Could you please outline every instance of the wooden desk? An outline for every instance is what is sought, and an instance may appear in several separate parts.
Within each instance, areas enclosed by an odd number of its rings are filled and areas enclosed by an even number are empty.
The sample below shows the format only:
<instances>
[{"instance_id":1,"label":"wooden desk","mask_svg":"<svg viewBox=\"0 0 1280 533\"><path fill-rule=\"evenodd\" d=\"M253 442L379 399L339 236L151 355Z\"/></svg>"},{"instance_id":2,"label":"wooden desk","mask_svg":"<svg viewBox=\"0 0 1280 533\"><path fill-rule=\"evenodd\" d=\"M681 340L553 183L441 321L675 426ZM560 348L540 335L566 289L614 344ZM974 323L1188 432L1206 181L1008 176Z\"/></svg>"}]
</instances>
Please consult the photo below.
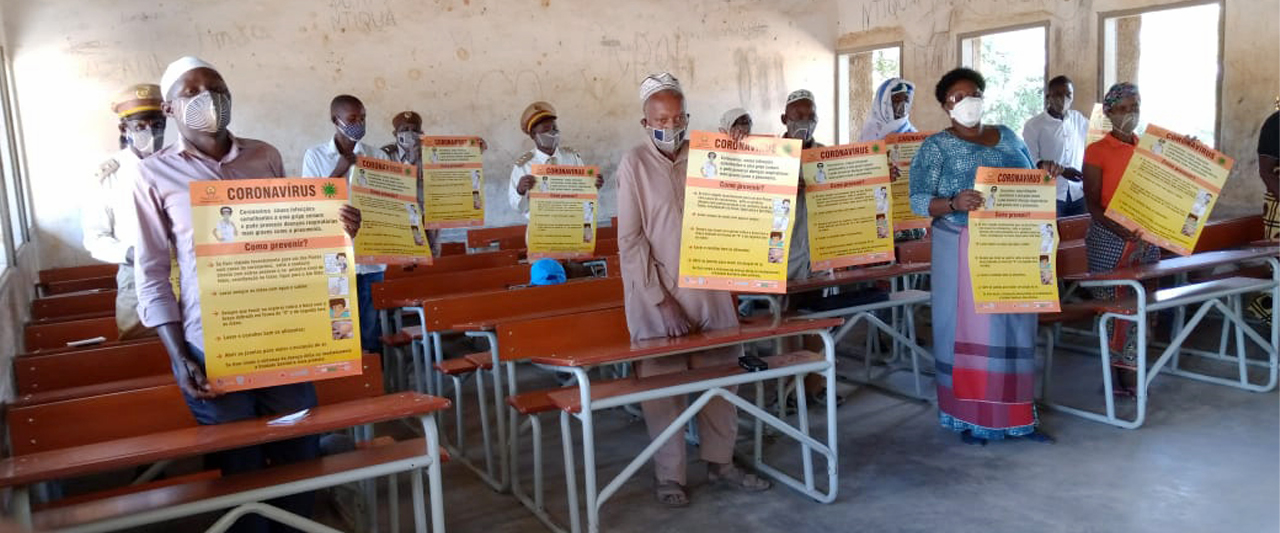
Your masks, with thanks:
<instances>
[{"instance_id":1,"label":"wooden desk","mask_svg":"<svg viewBox=\"0 0 1280 533\"><path fill-rule=\"evenodd\" d=\"M1112 392L1113 386L1109 365L1102 365L1102 374L1105 414L1044 400L1046 405L1063 412L1128 429L1136 429L1144 423L1150 382L1162 371L1182 377L1258 392L1270 391L1276 388L1280 347L1280 322L1272 322L1268 340L1248 325L1243 314L1242 298L1251 294L1270 292L1273 299L1273 316L1280 311L1280 248L1267 246L1259 248L1208 252L1161 260L1154 263L1099 273L1084 273L1063 277L1080 282L1081 287L1124 287L1132 291L1135 296L1097 306L1101 312L1095 328L1104 362L1109 354L1106 331L1109 323L1118 322L1114 327L1127 327L1129 323L1135 324L1137 349L1142 364L1137 365L1136 416L1129 421L1116 416ZM1185 341L1211 310L1222 315L1224 324L1223 339L1233 330L1237 352L1234 357L1227 356L1225 340L1217 353L1183 347ZM1177 313L1172 339L1149 369L1145 361L1148 344L1148 313L1171 308ZM1230 276L1192 284L1185 283L1185 274L1236 264L1263 260L1271 269L1271 279ZM1180 368L1179 361L1184 354L1235 363L1238 372L1237 379L1229 379ZM1180 286L1158 291L1149 291L1148 281L1175 276L1180 280ZM1268 357L1265 363L1248 360L1246 356L1246 338L1261 347ZM1268 371L1267 382L1260 384L1249 381L1248 366L1264 366ZM1186 310L1195 308L1190 320L1185 320Z\"/></svg>"},{"instance_id":2,"label":"wooden desk","mask_svg":"<svg viewBox=\"0 0 1280 533\"><path fill-rule=\"evenodd\" d=\"M431 483L433 518L442 526L439 469L439 452L435 437L433 413L449 407L450 403L445 399L414 393L399 393L313 408L308 417L291 426L272 426L267 423L276 416L216 425L190 427L84 445L27 454L0 461L0 487L15 487L15 507L20 523L31 524L27 486L37 483L82 476L162 461L178 459L408 417L419 417L427 436L427 446L419 458L413 458L401 464L397 471L413 471L426 466ZM314 486L297 486L257 487L243 494L247 501L259 501L343 482L387 475L385 466L375 464L355 470L332 474L322 474L305 481ZM185 515L181 510L169 507L118 519L120 528ZM183 504L184 509L190 508L192 513L207 511L210 504L197 501ZM415 493L421 489L419 476L415 482ZM240 504L235 502L223 502L222 508Z\"/></svg>"},{"instance_id":3,"label":"wooden desk","mask_svg":"<svg viewBox=\"0 0 1280 533\"><path fill-rule=\"evenodd\" d=\"M683 336L634 342L624 335L609 342L580 343L570 333L559 350L548 346L543 353L522 354L542 367L575 375L578 390L554 391L551 396L561 409L560 418L572 530L579 531L581 521L576 500L577 482L570 416L580 420L588 531L600 531L599 510L612 495L651 459L661 444L679 435L688 421L710 401L719 397L754 417L754 469L824 504L834 501L838 487L838 464L835 407L834 342L828 330L842 324L841 318L818 320L791 320L778 324L751 321L738 327ZM606 397L593 393L589 367L671 356L804 334L821 336L824 346L823 356L769 356L776 365L756 373L728 367L641 378L605 385ZM698 397L604 488L597 491L594 424L594 411L649 400L697 393ZM827 396L825 443L809 435L808 408L801 398L795 428L764 410L764 381L794 379L801 381L809 373L820 373L826 378ZM803 459L803 480L791 476L763 462L763 423L798 441ZM812 456L815 451L826 461L827 484L825 491L817 488ZM756 384L756 405L728 391L736 386ZM802 383L797 394L804 395Z\"/></svg>"}]
</instances>

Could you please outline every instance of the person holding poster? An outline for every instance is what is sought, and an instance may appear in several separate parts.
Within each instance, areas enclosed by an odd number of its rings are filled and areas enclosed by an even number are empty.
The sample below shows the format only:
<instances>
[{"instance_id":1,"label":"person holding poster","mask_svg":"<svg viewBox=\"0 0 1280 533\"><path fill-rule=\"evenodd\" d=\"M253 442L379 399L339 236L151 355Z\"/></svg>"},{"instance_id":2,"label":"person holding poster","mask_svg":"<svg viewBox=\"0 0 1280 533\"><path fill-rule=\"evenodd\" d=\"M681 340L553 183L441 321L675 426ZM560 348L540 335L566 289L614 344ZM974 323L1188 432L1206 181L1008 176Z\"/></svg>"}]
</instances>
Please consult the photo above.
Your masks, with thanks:
<instances>
[{"instance_id":1,"label":"person holding poster","mask_svg":"<svg viewBox=\"0 0 1280 533\"><path fill-rule=\"evenodd\" d=\"M1143 242L1139 231L1132 231L1104 215L1132 157L1138 140L1135 131L1139 121L1140 105L1140 94L1136 85L1125 82L1113 85L1107 92L1102 102L1103 112L1112 126L1111 131L1100 140L1088 146L1085 153L1084 168L1085 195L1087 208L1092 216L1092 221L1086 237L1089 272L1107 272L1124 267L1155 262L1161 257L1159 247ZM1129 322L1119 322L1120 327L1113 327L1118 322L1112 322L1109 343L1117 393L1132 396L1136 378L1135 365L1137 361L1136 324ZM1130 291L1123 288L1096 288L1091 291L1095 299L1110 300L1127 296Z\"/></svg>"},{"instance_id":2,"label":"person holding poster","mask_svg":"<svg viewBox=\"0 0 1280 533\"><path fill-rule=\"evenodd\" d=\"M817 122L816 102L811 91L800 89L788 94L781 120L786 129L781 137L801 140L803 150L823 147L822 143L817 143L813 137ZM805 191L805 181L802 174L797 176L799 189L796 201L787 260L787 280L802 280L811 276L807 201ZM815 390L814 394L822 392Z\"/></svg>"},{"instance_id":3,"label":"person holding poster","mask_svg":"<svg viewBox=\"0 0 1280 533\"><path fill-rule=\"evenodd\" d=\"M861 132L859 142L868 142L885 139L888 135L895 134L910 133L918 131L910 121L909 117L914 98L915 84L900 78L892 78L883 82L878 89L867 120Z\"/></svg>"},{"instance_id":4,"label":"person holding poster","mask_svg":"<svg viewBox=\"0 0 1280 533\"><path fill-rule=\"evenodd\" d=\"M422 225L421 208L424 202L424 195L422 179L421 150L420 144L423 133L421 116L413 111L403 111L395 115L392 120L394 142L383 146L381 149L388 159L415 167L417 174L417 203L418 211L415 224ZM438 229L427 229L425 233L426 242L429 246L433 257L440 257L441 249ZM482 151L485 146L482 139Z\"/></svg>"},{"instance_id":5,"label":"person holding poster","mask_svg":"<svg viewBox=\"0 0 1280 533\"><path fill-rule=\"evenodd\" d=\"M550 165L583 166L583 161L579 154L567 147L561 146L556 110L550 103L538 101L531 104L522 113L520 125L522 132L533 141L535 147L517 159L511 172L508 198L511 208L529 220L529 198L526 193L536 184L536 179L532 172L532 165ZM603 175L596 175L596 189L603 187Z\"/></svg>"},{"instance_id":6,"label":"person holding poster","mask_svg":"<svg viewBox=\"0 0 1280 533\"><path fill-rule=\"evenodd\" d=\"M329 107L330 121L335 128L331 138L308 149L303 156L302 177L316 178L323 177L342 177L355 184L354 179L365 172L357 166L358 158L377 158L380 152L362 141L366 133L366 110L361 100L351 95L344 94L333 97ZM372 303L372 284L384 280L386 264L356 264L357 282L357 308L360 319L360 333L362 350L381 354L381 324Z\"/></svg>"},{"instance_id":7,"label":"person holding poster","mask_svg":"<svg viewBox=\"0 0 1280 533\"><path fill-rule=\"evenodd\" d=\"M361 265L386 263L407 265L432 263L433 257L425 246L421 229L422 219L416 196L418 187L415 167L384 160L361 157L358 161L357 176L365 176L364 182L358 179L351 186L350 202L362 211L365 227L354 247L357 261Z\"/></svg>"},{"instance_id":8,"label":"person holding poster","mask_svg":"<svg viewBox=\"0 0 1280 533\"><path fill-rule=\"evenodd\" d=\"M979 313L1011 313L1020 312L1053 313L1061 310L1056 277L1053 273L1053 256L1056 252L1056 179L1046 170L979 167L975 181L980 191L993 184L1000 184L1000 196L988 195L984 209L968 214L968 261L975 306Z\"/></svg>"},{"instance_id":9,"label":"person holding poster","mask_svg":"<svg viewBox=\"0 0 1280 533\"><path fill-rule=\"evenodd\" d=\"M526 241L529 260L545 258L574 259L588 258L593 255L595 236L595 208L598 197L597 183L598 167L556 165L534 165L530 170L539 177L539 190L529 192L530 219L526 229Z\"/></svg>"},{"instance_id":10,"label":"person holding poster","mask_svg":"<svg viewBox=\"0 0 1280 533\"><path fill-rule=\"evenodd\" d=\"M483 140L473 136L424 136L421 141L424 153L423 178L424 201L423 210L425 227L436 229L483 226L485 220L483 176Z\"/></svg>"},{"instance_id":11,"label":"person holding poster","mask_svg":"<svg viewBox=\"0 0 1280 533\"><path fill-rule=\"evenodd\" d=\"M139 314L145 326L156 328L171 359L174 376L197 423L218 424L268 415L293 413L316 406L315 388L308 382L221 394L210 385L205 373L204 340L194 244L194 232L189 183L202 180L242 180L283 176L285 170L278 150L265 142L233 136L227 129L231 116L231 93L221 75L207 62L188 56L170 63L161 79L162 109L178 130L179 140L143 161L134 197L139 224L135 271ZM319 454L318 437L313 436L217 453L223 475L314 458ZM313 493L303 493L270 502L299 516L309 516L314 502ZM340 216L349 235L357 234L361 216L355 208L344 207ZM236 531L266 531L267 523L259 517L244 517L236 524ZM175 252L181 280L178 298L170 282L170 249Z\"/></svg>"},{"instance_id":12,"label":"person holding poster","mask_svg":"<svg viewBox=\"0 0 1280 533\"><path fill-rule=\"evenodd\" d=\"M969 262L969 212L982 208L984 195L975 189L978 167L1034 169L1028 149L1011 129L1002 125L982 124L984 79L978 72L961 67L945 74L935 87L935 97L951 120L951 127L924 140L910 167L910 204L916 215L932 217L932 303L933 351L937 364L937 394L941 426L960 433L963 442L976 443L1013 437L1048 438L1036 430L1038 420L1034 405L1034 360L1037 320L1034 314L977 314Z\"/></svg>"},{"instance_id":13,"label":"person holding poster","mask_svg":"<svg viewBox=\"0 0 1280 533\"><path fill-rule=\"evenodd\" d=\"M894 244L889 231L887 187L890 180L887 157L883 141L811 149L802 152L802 173L804 177L811 265L814 269L825 270L892 261Z\"/></svg>"},{"instance_id":14,"label":"person holding poster","mask_svg":"<svg viewBox=\"0 0 1280 533\"><path fill-rule=\"evenodd\" d=\"M920 239L924 237L931 222L929 218L918 216L911 210L909 188L911 163L922 144L933 132L910 132L908 133L891 133L885 137L889 155L891 184L890 185L891 208L895 241L907 241Z\"/></svg>"},{"instance_id":15,"label":"person holding poster","mask_svg":"<svg viewBox=\"0 0 1280 533\"><path fill-rule=\"evenodd\" d=\"M682 89L676 77L666 73L648 76L640 87L646 141L625 153L618 166L618 241L625 297L625 313L632 340L682 336L692 331L738 327L737 313L730 292L679 288L678 283L689 148L686 135L688 121ZM717 397L697 413L701 457L710 464L709 477L743 490L756 491L768 489L771 483L733 464L733 454L738 425L735 406ZM671 507L687 506L685 443L679 438L666 441L654 456L657 501ZM637 362L634 369L639 377L687 371L694 368L734 363L741 353L741 346ZM650 437L656 437L678 416L686 400L680 396L648 401L641 403Z\"/></svg>"}]
</instances>

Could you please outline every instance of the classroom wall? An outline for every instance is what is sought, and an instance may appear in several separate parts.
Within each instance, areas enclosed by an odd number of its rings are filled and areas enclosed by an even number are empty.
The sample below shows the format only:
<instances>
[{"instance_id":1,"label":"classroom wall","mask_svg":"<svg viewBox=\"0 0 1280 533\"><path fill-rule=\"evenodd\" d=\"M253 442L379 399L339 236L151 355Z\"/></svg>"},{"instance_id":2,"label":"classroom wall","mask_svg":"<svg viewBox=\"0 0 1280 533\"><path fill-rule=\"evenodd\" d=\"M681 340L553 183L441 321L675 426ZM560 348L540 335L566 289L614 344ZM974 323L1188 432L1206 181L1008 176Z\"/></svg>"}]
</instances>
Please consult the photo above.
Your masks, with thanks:
<instances>
[{"instance_id":1,"label":"classroom wall","mask_svg":"<svg viewBox=\"0 0 1280 533\"><path fill-rule=\"evenodd\" d=\"M80 245L79 206L91 193L92 173L116 144L115 120L107 105L112 94L126 84L159 79L169 60L192 53L219 65L234 94L232 132L269 141L282 150L288 172L298 172L304 149L333 135L326 105L333 95L347 91L364 99L369 111L370 141L380 145L391 141L389 116L407 108L423 113L428 134L477 134L489 141L485 164L490 226L522 223L505 203L511 163L533 145L517 125L526 104L544 98L558 107L563 140L611 177L623 152L643 140L637 88L648 73L670 69L685 83L694 128L714 129L722 112L739 105L753 112L759 132L776 133L786 93L799 87L813 90L827 112L832 101L836 6L757 0L653 0L642 2L598 2L582 0L389 0L158 2L127 0L105 3L64 0L5 0L2 7L14 54L43 266L67 266L91 261ZM602 218L615 214L611 179L602 199ZM830 142L835 118L827 113L818 139Z\"/></svg>"},{"instance_id":2,"label":"classroom wall","mask_svg":"<svg viewBox=\"0 0 1280 533\"><path fill-rule=\"evenodd\" d=\"M1106 88L1099 88L1098 55L1099 13L1178 4L1179 0L839 0L837 49L847 50L903 42L903 74L921 88L911 117L920 129L938 129L950 124L933 96L933 87L942 74L958 65L958 38L960 34L1049 21L1049 75L1067 74L1076 84L1075 108L1087 115ZM1258 132L1280 93L1280 63L1274 59L1280 50L1280 4L1273 0L1225 0L1220 149L1236 159L1236 165L1213 214L1213 219L1260 213L1263 188L1257 172L1256 147Z\"/></svg>"}]
</instances>

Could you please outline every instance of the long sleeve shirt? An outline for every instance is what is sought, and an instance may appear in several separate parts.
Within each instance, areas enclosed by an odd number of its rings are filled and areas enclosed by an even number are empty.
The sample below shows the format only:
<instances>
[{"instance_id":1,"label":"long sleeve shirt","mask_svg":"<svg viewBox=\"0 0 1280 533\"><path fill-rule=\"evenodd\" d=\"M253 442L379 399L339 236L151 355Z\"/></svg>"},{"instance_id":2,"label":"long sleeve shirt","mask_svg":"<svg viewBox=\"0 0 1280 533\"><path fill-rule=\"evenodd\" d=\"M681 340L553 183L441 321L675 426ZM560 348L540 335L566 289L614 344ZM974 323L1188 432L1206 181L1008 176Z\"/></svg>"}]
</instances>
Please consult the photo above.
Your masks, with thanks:
<instances>
[{"instance_id":1,"label":"long sleeve shirt","mask_svg":"<svg viewBox=\"0 0 1280 533\"><path fill-rule=\"evenodd\" d=\"M96 260L123 265L128 262L128 251L135 246L138 225L134 205L134 190L138 178L140 158L127 146L102 164L97 179L97 189L85 207L82 215L83 245Z\"/></svg>"},{"instance_id":2,"label":"long sleeve shirt","mask_svg":"<svg viewBox=\"0 0 1280 533\"><path fill-rule=\"evenodd\" d=\"M679 273L681 238L687 164L687 143L674 161L668 159L649 141L624 155L618 166L618 242L624 289L624 305L631 337L635 340L665 336L665 329L658 306L669 294L680 305L694 326L700 329L719 329L737 326L737 314L729 292L678 288L677 282Z\"/></svg>"},{"instance_id":3,"label":"long sleeve shirt","mask_svg":"<svg viewBox=\"0 0 1280 533\"><path fill-rule=\"evenodd\" d=\"M517 192L519 180L526 175L531 175L532 165L553 164L579 166L585 165L579 154L566 147L558 147L554 154L548 155L540 149L534 148L520 157L516 162L511 173L508 197L512 209L518 212L528 221L529 215L529 202L527 192L523 196Z\"/></svg>"},{"instance_id":4,"label":"long sleeve shirt","mask_svg":"<svg viewBox=\"0 0 1280 533\"><path fill-rule=\"evenodd\" d=\"M909 175L909 199L912 212L923 217L929 217L929 203L936 198L951 198L960 192L974 187L978 167L1031 169L1035 167L1025 145L1012 130L1004 126L986 126L997 128L1001 135L998 144L989 147L964 140L946 130L928 137L921 146L912 162ZM966 226L968 222L968 212L956 211L939 217L955 225Z\"/></svg>"},{"instance_id":5,"label":"long sleeve shirt","mask_svg":"<svg viewBox=\"0 0 1280 533\"><path fill-rule=\"evenodd\" d=\"M139 225L135 256L135 280L138 298L138 313L143 324L153 328L166 323L181 322L187 342L203 350L203 334L189 191L189 184L194 181L277 178L285 176L279 151L266 142L233 137L231 150L220 160L211 158L190 146L182 139L142 161L139 166L140 174L134 192L135 211ZM171 266L170 253L172 247L180 272L180 299L175 296L170 281Z\"/></svg>"},{"instance_id":6,"label":"long sleeve shirt","mask_svg":"<svg viewBox=\"0 0 1280 533\"><path fill-rule=\"evenodd\" d=\"M329 177L342 157L334 139L330 139L308 149L304 154L302 170L302 177L312 178L317 177ZM378 159L386 159L382 152L362 142L357 142L353 151L357 156ZM386 270L386 265L378 264L357 264L355 270L357 274L366 274L382 272ZM356 168L354 163L347 173L348 184L356 174Z\"/></svg>"}]
</instances>

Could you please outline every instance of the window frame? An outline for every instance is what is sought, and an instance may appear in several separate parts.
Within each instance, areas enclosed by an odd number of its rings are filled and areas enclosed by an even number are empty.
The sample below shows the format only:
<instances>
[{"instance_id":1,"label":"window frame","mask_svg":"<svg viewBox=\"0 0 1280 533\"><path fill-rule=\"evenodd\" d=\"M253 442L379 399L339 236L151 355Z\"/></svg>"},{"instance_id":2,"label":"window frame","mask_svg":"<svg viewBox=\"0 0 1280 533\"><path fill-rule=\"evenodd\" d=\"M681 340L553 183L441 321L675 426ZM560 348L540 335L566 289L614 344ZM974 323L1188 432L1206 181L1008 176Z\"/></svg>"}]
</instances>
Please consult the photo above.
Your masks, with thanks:
<instances>
[{"instance_id":1,"label":"window frame","mask_svg":"<svg viewBox=\"0 0 1280 533\"><path fill-rule=\"evenodd\" d=\"M843 61L847 66L847 56L862 53L872 53L879 50L898 48L899 65L898 77L904 77L906 68L905 40L899 40L855 47L837 48L835 52L834 67L835 71L833 92L836 96L835 108L836 112L836 144L856 143L858 135L840 126L848 115L848 109L842 109L842 104L847 104L847 92L841 93L841 65ZM847 142L842 142L841 138L845 135L849 136ZM873 88L872 93L878 88Z\"/></svg>"},{"instance_id":2,"label":"window frame","mask_svg":"<svg viewBox=\"0 0 1280 533\"><path fill-rule=\"evenodd\" d=\"M12 105L9 64L7 58L7 49L0 45L0 100L0 120L4 121L6 136L3 140L5 145L0 148L7 151L12 165L0 170L0 177L12 173L12 182L17 189L21 189L23 182L21 168L17 158L17 134L13 117L15 111ZM18 246L15 241L10 208L10 199L7 180L0 178L0 229L3 233L5 258L4 264L5 268L17 266L17 254ZM20 194L16 196L20 226L26 226L26 219L23 212L25 195ZM23 228L18 229L23 232L24 237L28 236ZM30 241L25 237L22 244Z\"/></svg>"},{"instance_id":3,"label":"window frame","mask_svg":"<svg viewBox=\"0 0 1280 533\"><path fill-rule=\"evenodd\" d=\"M956 68L964 67L964 40L996 34L1038 28L1042 28L1044 32L1043 48L1044 52L1044 72L1043 77L1046 83L1051 79L1050 72L1050 65L1052 61L1050 41L1052 26L1052 20L1046 19L1041 21L1012 25L1001 26L961 33L956 36Z\"/></svg>"},{"instance_id":4,"label":"window frame","mask_svg":"<svg viewBox=\"0 0 1280 533\"><path fill-rule=\"evenodd\" d=\"M1099 12L1097 20L1097 51L1097 92L1095 101L1101 102L1109 86L1107 79L1107 20L1142 15L1148 13L1214 4L1219 7L1218 26L1217 75L1215 81L1214 130L1214 147L1222 147L1222 139L1223 83L1225 70L1225 44L1226 0L1186 0L1178 2L1118 10Z\"/></svg>"}]
</instances>

